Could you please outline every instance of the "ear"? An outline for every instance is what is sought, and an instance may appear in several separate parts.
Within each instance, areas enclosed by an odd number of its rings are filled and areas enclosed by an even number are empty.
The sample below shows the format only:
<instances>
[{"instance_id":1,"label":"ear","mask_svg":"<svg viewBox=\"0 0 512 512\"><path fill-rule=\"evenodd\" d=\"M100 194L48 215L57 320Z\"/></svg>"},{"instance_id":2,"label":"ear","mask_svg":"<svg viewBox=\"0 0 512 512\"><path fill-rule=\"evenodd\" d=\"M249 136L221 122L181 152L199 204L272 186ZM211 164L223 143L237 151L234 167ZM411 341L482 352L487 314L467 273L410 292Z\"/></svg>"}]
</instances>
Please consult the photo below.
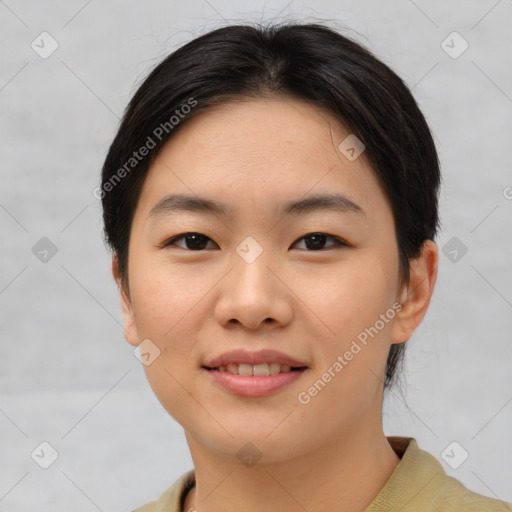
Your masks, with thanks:
<instances>
[{"instance_id":1,"label":"ear","mask_svg":"<svg viewBox=\"0 0 512 512\"><path fill-rule=\"evenodd\" d=\"M119 265L117 255L115 252L112 259L112 273L115 281L116 281L120 295L121 304L124 322L124 336L126 340L129 343L134 346L138 346L139 344L135 319L135 314L133 308L129 292L123 285L119 270Z\"/></svg>"},{"instance_id":2,"label":"ear","mask_svg":"<svg viewBox=\"0 0 512 512\"><path fill-rule=\"evenodd\" d=\"M401 343L408 341L423 319L428 309L437 278L439 253L437 246L433 241L428 240L423 243L422 251L419 257L410 261L410 279L408 284L403 289L400 301L402 308L397 314L394 321L391 337L392 344Z\"/></svg>"}]
</instances>

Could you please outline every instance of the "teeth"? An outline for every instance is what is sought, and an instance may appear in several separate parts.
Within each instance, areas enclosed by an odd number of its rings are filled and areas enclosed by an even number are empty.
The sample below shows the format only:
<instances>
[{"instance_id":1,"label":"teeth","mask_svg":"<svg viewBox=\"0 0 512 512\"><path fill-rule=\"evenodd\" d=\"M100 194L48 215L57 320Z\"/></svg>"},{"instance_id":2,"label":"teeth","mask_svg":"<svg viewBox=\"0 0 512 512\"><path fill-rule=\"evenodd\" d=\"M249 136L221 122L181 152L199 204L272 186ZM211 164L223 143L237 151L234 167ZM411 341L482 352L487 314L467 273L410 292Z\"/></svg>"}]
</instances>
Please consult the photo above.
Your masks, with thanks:
<instances>
[{"instance_id":1,"label":"teeth","mask_svg":"<svg viewBox=\"0 0 512 512\"><path fill-rule=\"evenodd\" d=\"M238 368L238 371L239 375L248 376L253 375L253 366L248 364L240 364Z\"/></svg>"},{"instance_id":2,"label":"teeth","mask_svg":"<svg viewBox=\"0 0 512 512\"><path fill-rule=\"evenodd\" d=\"M282 365L278 363L263 363L254 365L230 363L226 366L222 366L218 367L218 371L226 372L226 371L232 374L238 374L244 376L263 376L274 375L280 373L286 373L291 371L291 367L288 365Z\"/></svg>"},{"instance_id":3,"label":"teeth","mask_svg":"<svg viewBox=\"0 0 512 512\"><path fill-rule=\"evenodd\" d=\"M230 373L234 374L238 374L238 365L232 363L227 365L227 371ZM221 368L223 367L220 367L219 370L222 371Z\"/></svg>"},{"instance_id":4,"label":"teeth","mask_svg":"<svg viewBox=\"0 0 512 512\"><path fill-rule=\"evenodd\" d=\"M271 363L269 366L269 371L270 375L273 375L279 373L281 370L281 365L278 363Z\"/></svg>"},{"instance_id":5,"label":"teeth","mask_svg":"<svg viewBox=\"0 0 512 512\"><path fill-rule=\"evenodd\" d=\"M261 364L253 365L253 375L258 376L266 376L270 374L269 366L266 362Z\"/></svg>"}]
</instances>

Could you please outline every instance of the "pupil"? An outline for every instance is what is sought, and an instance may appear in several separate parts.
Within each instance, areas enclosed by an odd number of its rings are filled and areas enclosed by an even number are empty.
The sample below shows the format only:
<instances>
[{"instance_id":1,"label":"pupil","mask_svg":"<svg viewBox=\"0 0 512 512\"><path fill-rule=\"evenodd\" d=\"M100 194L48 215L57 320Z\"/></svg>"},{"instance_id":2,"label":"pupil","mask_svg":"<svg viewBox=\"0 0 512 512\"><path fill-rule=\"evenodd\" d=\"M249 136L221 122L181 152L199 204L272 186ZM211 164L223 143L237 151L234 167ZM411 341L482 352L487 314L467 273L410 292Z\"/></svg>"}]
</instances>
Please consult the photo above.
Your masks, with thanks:
<instances>
[{"instance_id":1,"label":"pupil","mask_svg":"<svg viewBox=\"0 0 512 512\"><path fill-rule=\"evenodd\" d=\"M309 235L306 239L306 245L308 249L318 249L322 248L322 247L325 242L325 240L326 236L321 234L312 234L314 235ZM308 243L308 240L313 240L313 243Z\"/></svg>"},{"instance_id":2,"label":"pupil","mask_svg":"<svg viewBox=\"0 0 512 512\"><path fill-rule=\"evenodd\" d=\"M187 242L186 244L189 249L199 249L199 250L204 248L207 242L206 241L206 237L196 234L191 234L186 236L186 240ZM192 239L192 243L188 243L191 241Z\"/></svg>"}]
</instances>

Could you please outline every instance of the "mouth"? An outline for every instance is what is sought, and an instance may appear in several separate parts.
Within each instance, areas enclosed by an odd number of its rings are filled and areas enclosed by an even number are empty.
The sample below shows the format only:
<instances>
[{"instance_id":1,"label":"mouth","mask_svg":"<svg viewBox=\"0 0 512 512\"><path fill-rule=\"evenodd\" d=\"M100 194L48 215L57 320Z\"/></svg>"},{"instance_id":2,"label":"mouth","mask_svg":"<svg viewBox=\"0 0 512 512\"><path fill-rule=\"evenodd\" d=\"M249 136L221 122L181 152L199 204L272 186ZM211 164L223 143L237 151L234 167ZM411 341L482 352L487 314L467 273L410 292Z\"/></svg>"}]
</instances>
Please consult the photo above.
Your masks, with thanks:
<instances>
[{"instance_id":1,"label":"mouth","mask_svg":"<svg viewBox=\"0 0 512 512\"><path fill-rule=\"evenodd\" d=\"M235 375L264 377L265 376L275 375L283 373L296 372L304 371L309 367L305 366L292 366L284 364L276 363L244 364L246 363L229 363L229 364L216 367L211 367L203 366L202 368L211 371L223 372Z\"/></svg>"},{"instance_id":2,"label":"mouth","mask_svg":"<svg viewBox=\"0 0 512 512\"><path fill-rule=\"evenodd\" d=\"M304 366L300 367L293 367L276 363L267 364L261 363L255 365L231 363L225 366L213 367L207 367L203 366L202 369L210 380L209 382L232 395L251 398L262 397L273 395L286 388L296 381L302 378L309 368Z\"/></svg>"}]
</instances>

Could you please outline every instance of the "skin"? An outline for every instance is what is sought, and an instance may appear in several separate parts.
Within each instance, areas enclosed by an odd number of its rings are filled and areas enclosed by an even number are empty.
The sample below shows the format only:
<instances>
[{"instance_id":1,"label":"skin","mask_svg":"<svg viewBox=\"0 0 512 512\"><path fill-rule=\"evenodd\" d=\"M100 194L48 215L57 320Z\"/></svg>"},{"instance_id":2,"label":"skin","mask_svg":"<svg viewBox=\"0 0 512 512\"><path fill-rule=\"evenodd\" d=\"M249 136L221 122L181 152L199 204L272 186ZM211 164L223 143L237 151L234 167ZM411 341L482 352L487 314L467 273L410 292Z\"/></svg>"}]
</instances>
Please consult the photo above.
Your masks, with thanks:
<instances>
[{"instance_id":1,"label":"skin","mask_svg":"<svg viewBox=\"0 0 512 512\"><path fill-rule=\"evenodd\" d=\"M382 421L383 382L390 344L407 342L426 314L437 276L438 249L434 241L425 242L421 257L410 262L411 277L407 286L400 288L398 250L391 207L364 155L351 162L336 149L350 132L329 113L298 99L230 101L200 113L181 126L158 155L146 178L132 224L128 266L129 289L122 286L115 255L111 267L119 287L127 341L135 346L148 337L162 351L152 364L144 367L151 387L168 413L183 426L194 464L197 484L187 496L185 510L237 512L298 510L363 512L385 484L400 461L384 435ZM254 351L265 348L279 350L307 363L309 369L296 381L268 398L237 397L221 388L200 368L207 360L238 347ZM373 325L398 300L403 307L308 404L300 404L297 397L323 375L364 329ZM223 201L232 210L229 217L178 211L155 220L148 217L150 209L167 194L177 192ZM343 193L363 209L365 214L321 210L287 217L275 213L282 202L322 192ZM169 238L192 232L208 236L206 247L197 251L182 238L173 246L161 247ZM264 250L250 265L235 250L250 235ZM248 441L255 445L263 457L253 466L244 465L236 454ZM346 247L327 237L320 251L309 248L304 237L316 231L346 240Z\"/></svg>"}]
</instances>

